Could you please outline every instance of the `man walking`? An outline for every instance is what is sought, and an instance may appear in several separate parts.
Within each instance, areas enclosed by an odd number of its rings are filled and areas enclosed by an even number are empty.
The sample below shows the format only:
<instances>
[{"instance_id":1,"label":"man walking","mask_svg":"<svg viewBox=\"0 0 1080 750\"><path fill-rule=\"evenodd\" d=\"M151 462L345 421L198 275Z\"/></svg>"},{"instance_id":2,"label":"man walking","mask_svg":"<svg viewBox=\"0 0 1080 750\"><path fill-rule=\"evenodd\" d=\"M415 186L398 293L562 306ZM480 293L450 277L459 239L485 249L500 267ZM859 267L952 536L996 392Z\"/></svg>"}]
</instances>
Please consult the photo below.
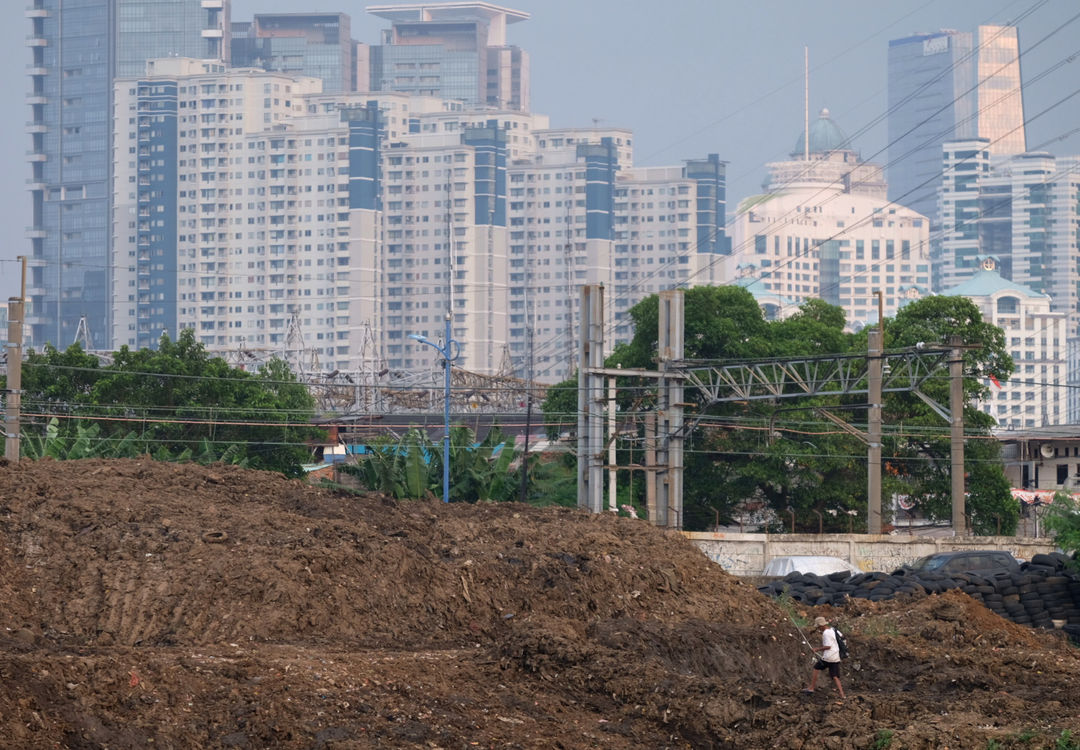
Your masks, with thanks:
<instances>
[{"instance_id":1,"label":"man walking","mask_svg":"<svg viewBox=\"0 0 1080 750\"><path fill-rule=\"evenodd\" d=\"M813 649L815 653L822 652L814 666L809 687L803 690L804 693L811 693L815 691L819 673L824 670L828 671L836 686L841 700L845 699L844 691L840 681L840 664L841 658L835 630L825 617L818 616L813 623L822 633L822 646Z\"/></svg>"}]
</instances>

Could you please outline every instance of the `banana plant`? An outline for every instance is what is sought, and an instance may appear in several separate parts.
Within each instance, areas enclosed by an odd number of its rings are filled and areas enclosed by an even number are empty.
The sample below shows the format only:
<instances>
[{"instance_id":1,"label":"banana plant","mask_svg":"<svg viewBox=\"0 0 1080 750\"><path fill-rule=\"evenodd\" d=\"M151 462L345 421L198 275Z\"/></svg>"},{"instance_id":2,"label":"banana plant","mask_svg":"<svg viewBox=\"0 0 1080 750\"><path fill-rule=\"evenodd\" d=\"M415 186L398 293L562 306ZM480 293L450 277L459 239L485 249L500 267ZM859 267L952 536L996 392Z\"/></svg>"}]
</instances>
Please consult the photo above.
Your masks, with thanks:
<instances>
[{"instance_id":1,"label":"banana plant","mask_svg":"<svg viewBox=\"0 0 1080 750\"><path fill-rule=\"evenodd\" d=\"M40 435L26 435L21 442L22 454L28 458L37 459L46 457L59 458L66 452L67 441L59 435L59 424L57 418L52 418L46 425L44 433Z\"/></svg>"},{"instance_id":2,"label":"banana plant","mask_svg":"<svg viewBox=\"0 0 1080 750\"><path fill-rule=\"evenodd\" d=\"M392 495L400 499L418 499L428 496L438 496L441 490L442 474L442 452L438 444L430 439L423 430L412 428L397 441L377 441L371 447L371 451L356 464L343 467L342 471L357 477L366 488ZM450 478L452 502L504 501L513 499L517 481L509 469L515 454L500 431L494 427L482 442L476 443L474 434L468 427L458 426L451 430Z\"/></svg>"}]
</instances>

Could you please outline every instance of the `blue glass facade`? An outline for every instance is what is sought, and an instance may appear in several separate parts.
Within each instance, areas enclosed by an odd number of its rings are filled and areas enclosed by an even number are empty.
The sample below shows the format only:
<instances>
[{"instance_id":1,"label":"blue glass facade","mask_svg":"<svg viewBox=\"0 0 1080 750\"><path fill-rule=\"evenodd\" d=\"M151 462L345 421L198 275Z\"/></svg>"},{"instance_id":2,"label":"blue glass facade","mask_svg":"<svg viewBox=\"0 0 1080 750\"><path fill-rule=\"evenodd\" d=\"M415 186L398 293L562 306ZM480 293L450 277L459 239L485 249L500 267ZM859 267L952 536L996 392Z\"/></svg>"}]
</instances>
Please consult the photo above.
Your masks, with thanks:
<instances>
[{"instance_id":1,"label":"blue glass facade","mask_svg":"<svg viewBox=\"0 0 1080 750\"><path fill-rule=\"evenodd\" d=\"M840 277L840 246L843 241L832 239L818 244L819 258L819 284L822 299L830 304L841 306L840 290L842 281Z\"/></svg>"},{"instance_id":2,"label":"blue glass facade","mask_svg":"<svg viewBox=\"0 0 1080 750\"><path fill-rule=\"evenodd\" d=\"M178 333L176 292L177 288L177 189L178 181L177 138L178 88L175 82L141 82L137 82L136 128L138 142L137 177L136 316L138 322L136 341L138 348L154 348L163 330L175 338Z\"/></svg>"},{"instance_id":3,"label":"blue glass facade","mask_svg":"<svg viewBox=\"0 0 1080 750\"><path fill-rule=\"evenodd\" d=\"M85 316L93 348L111 347L110 233L112 156L110 151L114 77L143 75L147 58L173 56L220 57L224 33L203 36L204 29L223 26L228 16L229 0L204 8L202 0L34 0L27 14L31 21L31 136L32 140L31 187L33 209L28 287L32 313L27 318L32 345L39 347L49 341L63 349L74 340L81 319Z\"/></svg>"},{"instance_id":4,"label":"blue glass facade","mask_svg":"<svg viewBox=\"0 0 1080 750\"><path fill-rule=\"evenodd\" d=\"M887 177L889 199L932 218L937 214L937 191L940 185L943 142L973 135L974 123L967 122L968 129L961 135L957 125L968 116L969 102L959 95L971 86L975 65L971 57L971 35L951 32L918 35L890 41L888 55L888 133L889 143Z\"/></svg>"},{"instance_id":5,"label":"blue glass facade","mask_svg":"<svg viewBox=\"0 0 1080 750\"><path fill-rule=\"evenodd\" d=\"M369 85L371 91L395 91L461 101L471 107L485 106L523 110L529 109L529 57L522 49L506 44L505 25L526 19L528 14L484 3L439 3L425 10L411 5L399 11L392 6L380 6L368 11L393 21L392 28L384 31L383 44L370 47Z\"/></svg>"},{"instance_id":6,"label":"blue glass facade","mask_svg":"<svg viewBox=\"0 0 1080 750\"><path fill-rule=\"evenodd\" d=\"M462 135L462 142L473 147L475 156L474 176L475 182L475 215L474 220L477 225L485 225L506 226L506 181L507 133L505 129L499 127L496 121L490 120L486 127L476 127L465 130Z\"/></svg>"},{"instance_id":7,"label":"blue glass facade","mask_svg":"<svg viewBox=\"0 0 1080 750\"><path fill-rule=\"evenodd\" d=\"M81 316L85 316L94 347L108 341L108 203L110 191L109 110L112 64L107 43L112 15L107 0L87 0L62 3L57 0L41 0L32 7L47 11L47 15L33 19L32 126L33 153L44 155L44 160L31 163L33 219L28 287L32 307L28 320L32 343L38 347L50 341L64 348L74 340Z\"/></svg>"},{"instance_id":8,"label":"blue glass facade","mask_svg":"<svg viewBox=\"0 0 1080 750\"><path fill-rule=\"evenodd\" d=\"M356 70L350 16L340 13L318 13L312 14L255 15L254 23L234 24L233 29L237 31L232 40L232 64L237 67L260 67L267 70L314 77L322 79L324 93L338 93L356 90Z\"/></svg>"},{"instance_id":9,"label":"blue glass facade","mask_svg":"<svg viewBox=\"0 0 1080 750\"><path fill-rule=\"evenodd\" d=\"M986 138L990 154L1018 154L1026 151L1017 27L981 25L972 32L943 31L890 41L888 62L889 138L888 198L930 217L934 226L938 223L937 192L941 184L942 145L950 141Z\"/></svg>"},{"instance_id":10,"label":"blue glass facade","mask_svg":"<svg viewBox=\"0 0 1080 750\"><path fill-rule=\"evenodd\" d=\"M348 123L349 133L349 208L354 210L359 209L378 210L382 208L381 199L379 153L382 125L381 115L377 101L372 101L363 106L343 110L342 117Z\"/></svg>"},{"instance_id":11,"label":"blue glass facade","mask_svg":"<svg viewBox=\"0 0 1080 750\"><path fill-rule=\"evenodd\" d=\"M461 51L449 49L441 45L385 45L380 48L379 65L372 65L372 86L373 90L397 91L414 94L435 96L463 101L472 106L479 106L482 102L479 97L481 75L480 58L476 50Z\"/></svg>"},{"instance_id":12,"label":"blue glass facade","mask_svg":"<svg viewBox=\"0 0 1080 750\"><path fill-rule=\"evenodd\" d=\"M577 157L584 160L586 165L586 239L614 240L614 197L615 177L618 167L618 158L616 146L612 138L603 137L600 144L582 144L577 147Z\"/></svg>"},{"instance_id":13,"label":"blue glass facade","mask_svg":"<svg viewBox=\"0 0 1080 750\"><path fill-rule=\"evenodd\" d=\"M697 251L701 253L730 254L731 250L730 239L726 234L726 162L720 161L718 154L709 154L706 159L688 161L685 169L686 177L696 180Z\"/></svg>"},{"instance_id":14,"label":"blue glass facade","mask_svg":"<svg viewBox=\"0 0 1080 750\"><path fill-rule=\"evenodd\" d=\"M227 37L229 2L224 0L221 8L202 7L202 0L114 0L116 6L115 47L116 60L115 75L119 77L135 77L145 74L145 61L153 58L184 57L229 61ZM203 36L203 30L207 30L208 36Z\"/></svg>"}]
</instances>

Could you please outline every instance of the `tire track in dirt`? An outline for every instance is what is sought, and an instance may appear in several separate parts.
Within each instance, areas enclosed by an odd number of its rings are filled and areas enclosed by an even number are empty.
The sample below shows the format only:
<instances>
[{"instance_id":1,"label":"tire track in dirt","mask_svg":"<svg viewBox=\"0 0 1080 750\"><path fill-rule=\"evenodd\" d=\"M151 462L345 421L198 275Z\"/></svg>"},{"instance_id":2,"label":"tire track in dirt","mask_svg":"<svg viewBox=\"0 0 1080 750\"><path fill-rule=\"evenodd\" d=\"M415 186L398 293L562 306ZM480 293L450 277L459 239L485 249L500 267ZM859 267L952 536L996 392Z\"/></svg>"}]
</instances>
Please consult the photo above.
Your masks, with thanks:
<instances>
[{"instance_id":1,"label":"tire track in dirt","mask_svg":"<svg viewBox=\"0 0 1080 750\"><path fill-rule=\"evenodd\" d=\"M514 504L410 502L329 493L272 475L227 467L180 466L138 460L0 465L0 563L0 738L16 737L19 747L308 748L555 747L576 748L866 748L890 731L894 748L985 747L1034 730L1029 749L1054 747L1062 729L1080 729L1080 657L1061 638L1006 622L962 594L802 610L839 620L855 651L843 674L850 701L835 707L828 692L801 699L808 659L786 610L726 573L680 536L630 519Z\"/></svg>"}]
</instances>

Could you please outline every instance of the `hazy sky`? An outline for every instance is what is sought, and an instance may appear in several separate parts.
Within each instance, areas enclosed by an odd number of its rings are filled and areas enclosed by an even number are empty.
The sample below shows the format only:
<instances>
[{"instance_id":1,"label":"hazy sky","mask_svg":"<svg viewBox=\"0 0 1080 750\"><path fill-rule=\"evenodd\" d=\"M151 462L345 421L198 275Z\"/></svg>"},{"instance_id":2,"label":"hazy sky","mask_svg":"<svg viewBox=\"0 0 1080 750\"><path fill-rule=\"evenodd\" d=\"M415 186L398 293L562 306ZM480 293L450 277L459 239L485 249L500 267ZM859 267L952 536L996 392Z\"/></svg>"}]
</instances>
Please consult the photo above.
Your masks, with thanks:
<instances>
[{"instance_id":1,"label":"hazy sky","mask_svg":"<svg viewBox=\"0 0 1080 750\"><path fill-rule=\"evenodd\" d=\"M803 127L803 47L810 46L810 102L812 115L825 106L865 158L886 163L886 64L888 40L913 33L947 28L970 30L978 24L1019 22L1023 81L1039 79L1025 88L1025 108L1028 119L1080 88L1080 17L1077 0L896 0L877 2L865 0L767 0L759 3L730 0L521 0L504 4L531 13L531 19L509 26L509 40L531 54L533 111L550 115L553 127L605 124L634 130L636 165L680 164L683 159L715 153L728 162L729 214L740 198L758 191L768 162L788 155ZM25 188L30 137L26 133L29 52L24 41L30 30L25 0L3 0L0 31L3 53L0 92L13 105L0 123L0 210L8 239L0 248L0 300L18 294L18 255L28 253L29 200ZM255 12L341 11L351 14L354 38L374 44L386 22L363 12L368 4L347 0L233 0L233 20L250 20ZM1080 154L1080 132L1058 139L1080 126L1080 94L1028 124L1028 145L1060 155Z\"/></svg>"}]
</instances>

